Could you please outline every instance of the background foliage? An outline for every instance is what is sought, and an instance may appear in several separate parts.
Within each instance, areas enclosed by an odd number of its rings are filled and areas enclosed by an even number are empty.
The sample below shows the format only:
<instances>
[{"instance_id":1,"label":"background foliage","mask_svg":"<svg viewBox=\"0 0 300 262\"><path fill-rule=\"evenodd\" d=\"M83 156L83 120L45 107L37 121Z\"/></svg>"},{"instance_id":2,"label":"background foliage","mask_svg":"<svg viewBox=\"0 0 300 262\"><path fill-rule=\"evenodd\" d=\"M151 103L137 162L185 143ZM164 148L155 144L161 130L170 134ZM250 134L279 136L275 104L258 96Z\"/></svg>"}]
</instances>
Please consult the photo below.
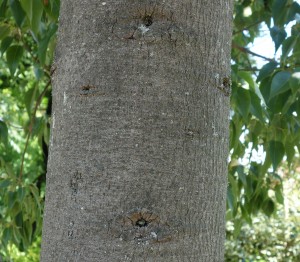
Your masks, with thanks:
<instances>
[{"instance_id":1,"label":"background foliage","mask_svg":"<svg viewBox=\"0 0 300 262\"><path fill-rule=\"evenodd\" d=\"M245 261L274 261L269 258L284 259L284 254L295 257L300 248L296 240L299 240L299 209L292 213L281 206L284 200L283 189L284 182L290 179L298 164L294 156L298 154L300 146L300 107L299 100L300 68L300 6L297 1L287 0L235 0L234 19L234 27L232 41L232 80L230 138L229 184L227 200L228 207L227 216L228 224L227 261L236 261L241 258ZM49 131L49 123L51 115L51 67L55 44L60 1L56 0L0 0L0 183L0 255L7 260L14 258L17 262L20 254L25 254L29 261L38 261L39 245L41 230ZM273 58L251 52L248 48L261 33L262 24L266 27L277 51ZM275 213L271 227L260 227L260 223L271 223L268 217ZM262 66L257 67L255 57L262 57L266 63ZM277 249L278 240L285 249L280 258ZM293 238L285 237L284 231L292 232Z\"/></svg>"}]
</instances>

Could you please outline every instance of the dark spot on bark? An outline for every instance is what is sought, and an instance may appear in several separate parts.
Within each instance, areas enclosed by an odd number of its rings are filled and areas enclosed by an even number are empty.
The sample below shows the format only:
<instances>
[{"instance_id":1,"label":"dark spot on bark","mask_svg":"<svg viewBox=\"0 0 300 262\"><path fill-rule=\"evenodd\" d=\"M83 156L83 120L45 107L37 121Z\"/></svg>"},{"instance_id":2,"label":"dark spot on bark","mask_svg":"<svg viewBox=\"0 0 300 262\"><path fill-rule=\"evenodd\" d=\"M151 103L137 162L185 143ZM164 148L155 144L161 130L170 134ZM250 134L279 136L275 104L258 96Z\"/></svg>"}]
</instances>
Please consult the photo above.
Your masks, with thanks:
<instances>
[{"instance_id":1,"label":"dark spot on bark","mask_svg":"<svg viewBox=\"0 0 300 262\"><path fill-rule=\"evenodd\" d=\"M145 15L143 18L143 24L147 27L151 26L153 23L153 19L151 15Z\"/></svg>"},{"instance_id":2,"label":"dark spot on bark","mask_svg":"<svg viewBox=\"0 0 300 262\"><path fill-rule=\"evenodd\" d=\"M224 87L225 87L229 88L230 86L230 78L226 77L224 78L223 79L223 83Z\"/></svg>"},{"instance_id":3,"label":"dark spot on bark","mask_svg":"<svg viewBox=\"0 0 300 262\"><path fill-rule=\"evenodd\" d=\"M191 138L201 135L201 134L200 130L188 128L189 129L185 129L184 132L185 136Z\"/></svg>"},{"instance_id":4,"label":"dark spot on bark","mask_svg":"<svg viewBox=\"0 0 300 262\"><path fill-rule=\"evenodd\" d=\"M97 90L96 86L90 85L85 85L80 87L80 96L88 97L89 96L102 96L106 94L98 91Z\"/></svg>"},{"instance_id":5,"label":"dark spot on bark","mask_svg":"<svg viewBox=\"0 0 300 262\"><path fill-rule=\"evenodd\" d=\"M81 86L80 91L80 95L83 96L88 96L93 89L95 89L95 87L90 85L83 85L85 86Z\"/></svg>"},{"instance_id":6,"label":"dark spot on bark","mask_svg":"<svg viewBox=\"0 0 300 262\"><path fill-rule=\"evenodd\" d=\"M76 171L72 176L70 180L70 184L71 194L73 200L76 201L76 196L78 192L79 186L80 182L81 184L82 178L82 174L80 172Z\"/></svg>"},{"instance_id":7,"label":"dark spot on bark","mask_svg":"<svg viewBox=\"0 0 300 262\"><path fill-rule=\"evenodd\" d=\"M231 81L229 77L224 77L222 81L222 84L220 86L216 87L223 92L225 96L230 96L231 92Z\"/></svg>"}]
</instances>

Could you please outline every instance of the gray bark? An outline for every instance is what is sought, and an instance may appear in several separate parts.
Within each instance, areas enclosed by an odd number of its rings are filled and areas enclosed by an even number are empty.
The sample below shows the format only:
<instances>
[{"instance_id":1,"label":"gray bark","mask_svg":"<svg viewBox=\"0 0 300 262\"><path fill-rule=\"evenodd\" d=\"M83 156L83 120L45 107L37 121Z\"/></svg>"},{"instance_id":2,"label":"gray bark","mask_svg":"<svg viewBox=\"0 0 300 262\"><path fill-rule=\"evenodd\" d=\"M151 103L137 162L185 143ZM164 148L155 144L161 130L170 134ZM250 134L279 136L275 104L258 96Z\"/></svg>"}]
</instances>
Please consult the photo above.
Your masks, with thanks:
<instances>
[{"instance_id":1,"label":"gray bark","mask_svg":"<svg viewBox=\"0 0 300 262\"><path fill-rule=\"evenodd\" d=\"M61 6L59 36L53 80L53 110L44 220L41 261L198 261L223 261L225 229L225 206L227 183L228 136L230 55L232 0L167 0L163 1L129 0L98 1L94 0L63 0Z\"/></svg>"}]
</instances>

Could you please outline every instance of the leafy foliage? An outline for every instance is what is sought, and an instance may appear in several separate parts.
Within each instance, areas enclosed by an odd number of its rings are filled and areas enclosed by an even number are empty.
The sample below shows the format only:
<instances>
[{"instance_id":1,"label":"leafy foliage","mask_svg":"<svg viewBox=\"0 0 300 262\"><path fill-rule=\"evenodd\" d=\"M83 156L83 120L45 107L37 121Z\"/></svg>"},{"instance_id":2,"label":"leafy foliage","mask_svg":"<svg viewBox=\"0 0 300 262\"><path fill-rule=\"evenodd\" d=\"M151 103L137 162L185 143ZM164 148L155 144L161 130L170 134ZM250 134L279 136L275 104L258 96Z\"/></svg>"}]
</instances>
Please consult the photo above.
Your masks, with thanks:
<instances>
[{"instance_id":1,"label":"leafy foliage","mask_svg":"<svg viewBox=\"0 0 300 262\"><path fill-rule=\"evenodd\" d=\"M241 229L239 234L231 221L228 221L227 226L226 257L226 261L230 262L241 261L284 261L291 262L300 260L300 219L299 212L300 204L298 199L300 184L300 176L298 172L290 172L288 175L284 173L284 169L280 170L285 180L284 187L284 193L287 204L280 207L273 217L270 218L262 214L260 214L253 219L252 225L240 222Z\"/></svg>"},{"instance_id":2,"label":"leafy foliage","mask_svg":"<svg viewBox=\"0 0 300 262\"><path fill-rule=\"evenodd\" d=\"M284 1L280 0L248 1L235 1L234 24L234 29L232 41L232 83L230 137L231 160L229 164L229 186L227 202L229 209L227 213L227 218L235 222L236 228L239 228L240 222L245 220L251 223L251 216L261 211L270 216L276 209L276 203L282 204L282 177L277 173L277 169L285 158L291 167L296 150L299 146L299 132L300 122L299 99L300 69L299 65L300 29L299 17L300 13L300 6L297 2L289 0ZM248 48L260 34L262 24L268 30L274 44L275 50L274 57L268 58L252 52ZM255 66L254 56L262 58L267 62L260 69ZM281 51L281 56L276 60L276 53ZM259 151L261 155L259 159L255 158ZM275 192L274 196L270 197L270 191Z\"/></svg>"},{"instance_id":3,"label":"leafy foliage","mask_svg":"<svg viewBox=\"0 0 300 262\"><path fill-rule=\"evenodd\" d=\"M12 250L16 247L21 251L27 251L33 242L40 238L41 232L43 203L47 148L49 136L50 89L50 66L52 62L59 7L59 0L42 1L38 0L0 0L0 49L1 53L0 62L0 90L1 94L0 115L0 229L1 240L0 245L0 256L11 257Z\"/></svg>"},{"instance_id":4,"label":"leafy foliage","mask_svg":"<svg viewBox=\"0 0 300 262\"><path fill-rule=\"evenodd\" d=\"M277 170L285 158L291 168L295 153L300 147L299 139L300 115L299 92L300 78L300 5L294 0L235 0L234 19L234 30L232 40L232 84L231 105L229 182L227 202L228 204L227 219L234 222L236 236L244 221L251 223L253 215L261 211L270 217L276 210L276 203L283 204L282 179ZM1 95L0 114L0 228L1 241L0 252L4 257L9 257L14 247L25 252L40 235L41 227L48 142L49 138L49 123L51 112L50 79L60 0L0 0L0 91ZM260 54L256 54L249 50L249 46L259 36L262 25L266 26L277 52L281 52L280 58L267 58ZM257 69L254 59L255 56L265 59L265 64ZM255 153L263 156L255 160ZM289 28L290 23L295 23Z\"/></svg>"}]
</instances>

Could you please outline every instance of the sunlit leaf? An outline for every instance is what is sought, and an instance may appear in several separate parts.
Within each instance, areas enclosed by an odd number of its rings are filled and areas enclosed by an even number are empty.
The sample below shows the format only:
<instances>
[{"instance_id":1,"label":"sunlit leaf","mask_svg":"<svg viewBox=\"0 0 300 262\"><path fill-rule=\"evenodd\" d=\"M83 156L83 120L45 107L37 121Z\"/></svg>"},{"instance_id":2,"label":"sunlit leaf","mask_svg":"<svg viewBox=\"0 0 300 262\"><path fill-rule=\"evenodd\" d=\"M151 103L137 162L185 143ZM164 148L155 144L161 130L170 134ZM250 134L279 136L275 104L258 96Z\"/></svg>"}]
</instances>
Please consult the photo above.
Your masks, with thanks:
<instances>
[{"instance_id":1,"label":"sunlit leaf","mask_svg":"<svg viewBox=\"0 0 300 262\"><path fill-rule=\"evenodd\" d=\"M291 78L289 82L289 84L292 90L296 93L298 92L300 84L300 72L295 72L291 74Z\"/></svg>"}]
</instances>

